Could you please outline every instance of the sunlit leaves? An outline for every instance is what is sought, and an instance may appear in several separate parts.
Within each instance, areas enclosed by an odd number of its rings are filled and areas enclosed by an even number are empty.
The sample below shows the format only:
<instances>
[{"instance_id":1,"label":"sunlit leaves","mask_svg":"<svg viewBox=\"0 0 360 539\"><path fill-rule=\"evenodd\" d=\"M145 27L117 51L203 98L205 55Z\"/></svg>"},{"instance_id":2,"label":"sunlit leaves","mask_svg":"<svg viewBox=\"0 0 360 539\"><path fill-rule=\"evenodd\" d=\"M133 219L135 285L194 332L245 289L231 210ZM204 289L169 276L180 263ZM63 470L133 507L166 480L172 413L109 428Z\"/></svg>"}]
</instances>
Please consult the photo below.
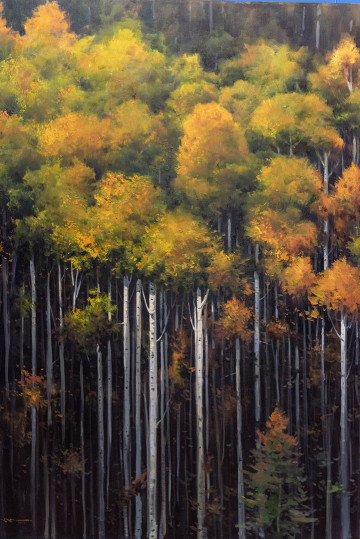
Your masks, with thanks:
<instances>
[{"instance_id":1,"label":"sunlit leaves","mask_svg":"<svg viewBox=\"0 0 360 539\"><path fill-rule=\"evenodd\" d=\"M159 218L158 222L150 226L144 239L144 244L141 248L142 254L138 267L149 275L155 275L160 281L172 284L176 286L182 286L192 288L194 281L204 282L206 268L210 262L213 250L213 245L216 240L208 231L205 224L187 212L179 209L168 213Z\"/></svg>"},{"instance_id":2,"label":"sunlit leaves","mask_svg":"<svg viewBox=\"0 0 360 539\"><path fill-rule=\"evenodd\" d=\"M319 279L316 286L313 291L316 302L327 307L329 310L340 311L344 309L350 314L357 313L360 303L360 269L349 264L345 259L335 261L331 268L324 273Z\"/></svg>"},{"instance_id":3,"label":"sunlit leaves","mask_svg":"<svg viewBox=\"0 0 360 539\"><path fill-rule=\"evenodd\" d=\"M221 207L222 197L228 195L232 189L236 188L246 170L246 159L249 151L242 131L234 121L231 114L217 103L197 104L193 111L186 119L183 124L184 135L182 138L178 156L177 178L175 183L176 187L185 193L188 198L198 204L212 201Z\"/></svg>"},{"instance_id":4,"label":"sunlit leaves","mask_svg":"<svg viewBox=\"0 0 360 539\"><path fill-rule=\"evenodd\" d=\"M239 300L235 296L222 305L222 314L216 324L217 331L220 336L229 339L239 338L245 341L249 341L251 337L251 332L249 328L249 324L252 316L251 310L246 306L244 302Z\"/></svg>"},{"instance_id":5,"label":"sunlit leaves","mask_svg":"<svg viewBox=\"0 0 360 539\"><path fill-rule=\"evenodd\" d=\"M45 156L63 158L68 160L75 157L81 160L89 161L100 157L105 143L105 139L108 135L110 124L110 120L98 120L95 116L76 113L71 113L57 118L40 130L40 141L43 152Z\"/></svg>"},{"instance_id":6,"label":"sunlit leaves","mask_svg":"<svg viewBox=\"0 0 360 539\"><path fill-rule=\"evenodd\" d=\"M49 47L65 48L66 49L70 48L75 39L75 35L70 30L70 26L67 20L64 12L60 10L57 2L51 2L38 6L34 11L32 17L27 20L24 25L25 33L20 42L20 47L25 48L47 45Z\"/></svg>"},{"instance_id":7,"label":"sunlit leaves","mask_svg":"<svg viewBox=\"0 0 360 539\"><path fill-rule=\"evenodd\" d=\"M88 352L93 351L96 345L105 340L114 330L114 325L108 318L108 311L113 312L117 308L111 304L106 294L102 294L95 290L93 290L84 309L77 309L73 312L66 313L64 319L64 330L65 338L75 342L84 350Z\"/></svg>"},{"instance_id":8,"label":"sunlit leaves","mask_svg":"<svg viewBox=\"0 0 360 539\"><path fill-rule=\"evenodd\" d=\"M237 58L229 60L223 64L220 75L224 80L234 82L238 79L245 78L250 82L261 88L264 96L270 96L280 92L293 89L301 82L304 77L304 71L302 65L306 57L305 50L291 51L287 45L272 45L261 41L257 44L253 45L246 45L246 50Z\"/></svg>"},{"instance_id":9,"label":"sunlit leaves","mask_svg":"<svg viewBox=\"0 0 360 539\"><path fill-rule=\"evenodd\" d=\"M251 125L254 131L269 139L276 148L284 144L291 149L302 141L317 150L324 149L329 150L333 148L339 150L343 147L343 142L332 124L332 110L316 94L309 94L289 93L287 94L279 94L263 101L255 111L251 120Z\"/></svg>"},{"instance_id":10,"label":"sunlit leaves","mask_svg":"<svg viewBox=\"0 0 360 539\"><path fill-rule=\"evenodd\" d=\"M311 167L304 158L295 158L277 157L270 162L269 166L263 168L258 178L259 184L259 191L250 197L250 203L252 207L250 214L250 223L247 229L248 235L256 242L262 245L265 250L265 254L283 262L290 260L291 256L301 253L308 253L315 244L317 237L317 226L308 218L314 201L319 197L321 190L321 178L317 171Z\"/></svg>"},{"instance_id":11,"label":"sunlit leaves","mask_svg":"<svg viewBox=\"0 0 360 539\"><path fill-rule=\"evenodd\" d=\"M290 295L296 298L306 297L310 292L315 283L316 277L309 257L296 257L291 262L283 271L280 276L280 282L283 289L285 291Z\"/></svg>"}]
</instances>

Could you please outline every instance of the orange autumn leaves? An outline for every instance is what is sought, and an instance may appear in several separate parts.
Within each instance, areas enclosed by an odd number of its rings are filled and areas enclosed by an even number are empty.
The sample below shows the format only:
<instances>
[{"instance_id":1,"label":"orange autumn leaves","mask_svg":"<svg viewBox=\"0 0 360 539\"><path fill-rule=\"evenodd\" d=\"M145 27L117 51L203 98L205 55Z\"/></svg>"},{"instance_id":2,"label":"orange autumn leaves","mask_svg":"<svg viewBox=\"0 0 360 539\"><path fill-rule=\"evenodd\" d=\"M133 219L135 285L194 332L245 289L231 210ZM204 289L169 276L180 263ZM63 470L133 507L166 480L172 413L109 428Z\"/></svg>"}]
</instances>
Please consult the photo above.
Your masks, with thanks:
<instances>
[{"instance_id":1,"label":"orange autumn leaves","mask_svg":"<svg viewBox=\"0 0 360 539\"><path fill-rule=\"evenodd\" d=\"M305 159L301 158L279 156L273 159L268 166L263 168L258 178L259 190L249 198L249 224L247 228L247 234L256 243L261 245L264 253L266 270L268 274L281 280L283 286L289 293L294 295L306 293L314 281L314 275L312 271L309 256L317 241L318 229L314 219L310 219L315 201L319 198L321 191L321 178L317 171Z\"/></svg>"}]
</instances>

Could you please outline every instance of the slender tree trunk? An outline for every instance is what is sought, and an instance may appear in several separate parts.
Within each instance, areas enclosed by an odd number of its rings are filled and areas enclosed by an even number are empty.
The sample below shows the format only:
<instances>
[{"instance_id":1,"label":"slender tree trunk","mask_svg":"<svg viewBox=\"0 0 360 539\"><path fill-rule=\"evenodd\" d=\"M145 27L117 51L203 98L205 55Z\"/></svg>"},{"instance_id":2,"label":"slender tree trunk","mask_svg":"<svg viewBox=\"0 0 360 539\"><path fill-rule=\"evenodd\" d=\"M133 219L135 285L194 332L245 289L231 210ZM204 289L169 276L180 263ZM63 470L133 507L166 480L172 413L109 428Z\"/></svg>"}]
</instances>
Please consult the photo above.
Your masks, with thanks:
<instances>
[{"instance_id":1,"label":"slender tree trunk","mask_svg":"<svg viewBox=\"0 0 360 539\"><path fill-rule=\"evenodd\" d=\"M129 291L130 279L126 276L124 276L123 281L123 332L124 330L123 349L124 379L124 391L123 395L124 400L123 409L123 454L124 476L124 484L126 491L129 487L130 481L130 368L131 364L130 351L130 331L129 308ZM128 537L129 531L128 507L124 507L125 533L125 537Z\"/></svg>"},{"instance_id":2,"label":"slender tree trunk","mask_svg":"<svg viewBox=\"0 0 360 539\"><path fill-rule=\"evenodd\" d=\"M340 479L342 487L341 500L341 535L342 539L349 539L351 536L350 521L350 508L348 486L348 451L349 443L347 417L347 318L342 309L341 314L341 400L340 423Z\"/></svg>"},{"instance_id":3,"label":"slender tree trunk","mask_svg":"<svg viewBox=\"0 0 360 539\"><path fill-rule=\"evenodd\" d=\"M44 448L43 456L44 480L44 496L45 514L44 535L44 539L49 539L50 535L49 534L50 504L49 485L48 457L48 445L47 432L45 433Z\"/></svg>"},{"instance_id":4,"label":"slender tree trunk","mask_svg":"<svg viewBox=\"0 0 360 539\"><path fill-rule=\"evenodd\" d=\"M227 225L227 249L230 253L231 252L232 244L231 240L232 234L232 223L231 216L228 216Z\"/></svg>"},{"instance_id":5,"label":"slender tree trunk","mask_svg":"<svg viewBox=\"0 0 360 539\"><path fill-rule=\"evenodd\" d=\"M201 295L201 291L198 287L196 297L196 314L195 329L196 339L195 362L195 384L197 439L197 530L197 535L198 539L202 539L207 536L207 532L204 526L206 513L205 502L205 479L204 456L203 410L203 369L204 371L203 358L204 353L203 344L203 324L202 315L204 306L207 300L208 291L203 301Z\"/></svg>"},{"instance_id":6,"label":"slender tree trunk","mask_svg":"<svg viewBox=\"0 0 360 539\"><path fill-rule=\"evenodd\" d=\"M107 347L107 455L106 478L106 495L107 507L109 507L109 497L110 475L111 450L112 446L112 355L111 342L108 338ZM112 299L111 282L111 276L108 281L108 298L110 304ZM108 312L108 321L111 322L112 314L110 309Z\"/></svg>"},{"instance_id":7,"label":"slender tree trunk","mask_svg":"<svg viewBox=\"0 0 360 539\"><path fill-rule=\"evenodd\" d=\"M47 274L46 301L46 332L47 340L46 359L47 381L47 389L48 411L48 427L52 426L52 417L51 404L53 381L53 364L51 324L51 309L50 276L50 271Z\"/></svg>"},{"instance_id":8,"label":"slender tree trunk","mask_svg":"<svg viewBox=\"0 0 360 539\"><path fill-rule=\"evenodd\" d=\"M163 335L160 342L160 452L161 468L160 472L161 484L161 499L160 518L159 537L162 539L166 534L166 525L167 521L166 506L166 451L165 428L165 369L164 346ZM163 316L165 299L162 291L160 294L159 300L160 324L161 336L165 329L163 325L166 325L166 320Z\"/></svg>"},{"instance_id":9,"label":"slender tree trunk","mask_svg":"<svg viewBox=\"0 0 360 539\"><path fill-rule=\"evenodd\" d=\"M98 539L105 539L105 511L104 488L104 466L105 462L104 453L104 405L103 382L103 375L102 354L99 345L97 345L97 374L98 396Z\"/></svg>"},{"instance_id":10,"label":"slender tree trunk","mask_svg":"<svg viewBox=\"0 0 360 539\"><path fill-rule=\"evenodd\" d=\"M296 330L295 356L295 371L296 375L295 382L295 416L296 426L297 438L300 442L300 364L299 347L298 340L299 336L298 331L298 318L296 314L296 320L295 324Z\"/></svg>"},{"instance_id":11,"label":"slender tree trunk","mask_svg":"<svg viewBox=\"0 0 360 539\"><path fill-rule=\"evenodd\" d=\"M320 45L320 22L321 8L320 4L317 4L317 8L316 13L317 13L316 30L316 41L315 46L316 44L316 49L319 49Z\"/></svg>"},{"instance_id":12,"label":"slender tree trunk","mask_svg":"<svg viewBox=\"0 0 360 539\"><path fill-rule=\"evenodd\" d=\"M213 0L209 0L209 31L212 32L213 30Z\"/></svg>"},{"instance_id":13,"label":"slender tree trunk","mask_svg":"<svg viewBox=\"0 0 360 539\"><path fill-rule=\"evenodd\" d=\"M37 414L36 407L32 405L31 412L31 461L30 468L31 490L31 502L32 522L33 532L36 533L36 507L37 509L36 500L36 458L37 436ZM30 262L31 297L31 331L32 353L32 376L36 375L37 346L36 333L36 283L34 259L32 255Z\"/></svg>"},{"instance_id":14,"label":"slender tree trunk","mask_svg":"<svg viewBox=\"0 0 360 539\"><path fill-rule=\"evenodd\" d=\"M279 372L279 360L280 346L279 339L276 339L275 360L275 376L276 396L276 400L279 406L281 405L280 398ZM275 284L275 317L277 321L279 317L278 306L278 286L276 282Z\"/></svg>"},{"instance_id":15,"label":"slender tree trunk","mask_svg":"<svg viewBox=\"0 0 360 539\"><path fill-rule=\"evenodd\" d=\"M147 488L148 518L148 537L151 539L157 539L158 530L157 519L157 427L158 413L157 415L158 401L157 370L157 326L156 303L156 293L154 284L150 281L149 290L149 322L150 344L149 369L149 440L148 463L147 469L148 471Z\"/></svg>"},{"instance_id":16,"label":"slender tree trunk","mask_svg":"<svg viewBox=\"0 0 360 539\"><path fill-rule=\"evenodd\" d=\"M135 380L135 390L136 394L135 405L135 418L136 440L136 463L135 474L137 478L141 475L141 462L142 458L141 435L141 335L142 329L141 306L141 280L138 278L136 285L136 357ZM140 493L138 493L136 497L135 530L135 539L141 539L142 535L142 502Z\"/></svg>"},{"instance_id":17,"label":"slender tree trunk","mask_svg":"<svg viewBox=\"0 0 360 539\"><path fill-rule=\"evenodd\" d=\"M9 389L9 368L10 346L10 324L8 304L8 260L4 255L2 258L2 272L3 294L3 315L4 333L5 355L5 386L7 393Z\"/></svg>"},{"instance_id":18,"label":"slender tree trunk","mask_svg":"<svg viewBox=\"0 0 360 539\"><path fill-rule=\"evenodd\" d=\"M86 507L86 490L85 467L85 454L84 431L84 383L83 366L83 362L81 359L80 368L80 394L81 400L80 423L80 433L81 455L81 466L82 470L81 474L82 494L82 507L83 527L83 531L82 535L83 539L86 539L87 535Z\"/></svg>"},{"instance_id":19,"label":"slender tree trunk","mask_svg":"<svg viewBox=\"0 0 360 539\"><path fill-rule=\"evenodd\" d=\"M255 385L254 389L255 397L255 433L259 427L260 417L261 404L260 385L260 293L259 276L257 270L254 273L255 306L255 312L254 323L255 327L254 336L255 369ZM259 449L259 441L257 438L256 445Z\"/></svg>"},{"instance_id":20,"label":"slender tree trunk","mask_svg":"<svg viewBox=\"0 0 360 539\"><path fill-rule=\"evenodd\" d=\"M242 442L242 408L241 397L240 352L240 344L239 339L236 339L236 384L237 406L237 460L238 468L237 472L238 490L238 513L239 539L246 539L245 520L245 508L243 499L244 495L243 457Z\"/></svg>"},{"instance_id":21,"label":"slender tree trunk","mask_svg":"<svg viewBox=\"0 0 360 539\"><path fill-rule=\"evenodd\" d=\"M66 430L65 432L66 420L66 381L65 372L64 349L64 343L62 334L64 325L63 314L63 304L62 285L61 266L59 261L58 264L58 282L59 304L59 321L60 331L59 350L60 372L61 387L60 396L61 417L62 437L62 443L64 447L65 442L65 438Z\"/></svg>"}]
</instances>

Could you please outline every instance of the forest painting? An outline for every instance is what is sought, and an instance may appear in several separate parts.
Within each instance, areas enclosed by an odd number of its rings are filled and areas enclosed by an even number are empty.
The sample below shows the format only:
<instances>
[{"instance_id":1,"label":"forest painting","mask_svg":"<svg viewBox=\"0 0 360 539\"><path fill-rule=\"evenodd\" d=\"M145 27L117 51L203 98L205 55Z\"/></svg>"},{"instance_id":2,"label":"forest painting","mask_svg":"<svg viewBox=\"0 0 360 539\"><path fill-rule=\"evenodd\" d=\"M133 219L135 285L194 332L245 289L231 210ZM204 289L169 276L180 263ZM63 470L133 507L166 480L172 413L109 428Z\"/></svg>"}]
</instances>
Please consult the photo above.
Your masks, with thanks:
<instances>
[{"instance_id":1,"label":"forest painting","mask_svg":"<svg viewBox=\"0 0 360 539\"><path fill-rule=\"evenodd\" d=\"M360 8L356 5L266 4L192 0L58 0L3 0L0 22L0 260L0 538L194 538L203 539L360 538Z\"/></svg>"}]
</instances>

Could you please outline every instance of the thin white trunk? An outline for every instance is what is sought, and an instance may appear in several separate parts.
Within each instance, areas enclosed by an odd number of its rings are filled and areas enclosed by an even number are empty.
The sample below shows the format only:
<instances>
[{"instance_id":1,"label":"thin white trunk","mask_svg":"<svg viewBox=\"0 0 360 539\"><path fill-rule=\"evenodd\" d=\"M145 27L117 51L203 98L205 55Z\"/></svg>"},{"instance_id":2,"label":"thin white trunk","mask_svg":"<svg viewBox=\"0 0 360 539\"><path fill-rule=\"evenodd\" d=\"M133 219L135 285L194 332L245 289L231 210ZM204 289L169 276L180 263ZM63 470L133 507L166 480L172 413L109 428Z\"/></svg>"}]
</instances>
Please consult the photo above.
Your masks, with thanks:
<instances>
[{"instance_id":1,"label":"thin white trunk","mask_svg":"<svg viewBox=\"0 0 360 539\"><path fill-rule=\"evenodd\" d=\"M261 404L260 387L260 293L259 276L256 270L254 273L255 307L254 326L254 343L255 365L255 380L254 384L255 404L255 429L257 430L259 426L260 418L260 408ZM259 443L257 440L257 448Z\"/></svg>"},{"instance_id":2,"label":"thin white trunk","mask_svg":"<svg viewBox=\"0 0 360 539\"><path fill-rule=\"evenodd\" d=\"M149 325L150 343L149 366L149 441L148 462L147 471L148 469L147 488L148 518L148 537L151 539L157 539L158 535L157 514L157 443L158 397L157 374L157 327L156 304L156 293L154 283L150 281L149 290Z\"/></svg>"},{"instance_id":3,"label":"thin white trunk","mask_svg":"<svg viewBox=\"0 0 360 539\"><path fill-rule=\"evenodd\" d=\"M83 366L83 362L81 359L80 368L80 384L81 400L80 423L80 432L81 454L81 461L82 473L81 477L82 491L82 506L83 528L83 539L86 539L87 535L86 509L86 493L85 470L85 458L84 435L84 385Z\"/></svg>"},{"instance_id":4,"label":"thin white trunk","mask_svg":"<svg viewBox=\"0 0 360 539\"><path fill-rule=\"evenodd\" d=\"M203 372L204 368L203 361L204 354L203 337L203 324L202 315L204 306L206 302L208 291L203 301L201 295L201 291L198 287L196 297L196 310L195 333L195 340L196 344L195 353L195 385L197 440L197 531L197 535L198 539L204 539L207 535L207 531L204 526L206 513L205 500L205 478L204 459L203 406Z\"/></svg>"},{"instance_id":5,"label":"thin white trunk","mask_svg":"<svg viewBox=\"0 0 360 539\"><path fill-rule=\"evenodd\" d=\"M136 285L136 357L135 380L135 390L136 394L135 407L135 418L136 440L136 465L135 474L137 478L141 475L141 462L142 458L141 437L141 333L142 329L141 306L141 280L138 278ZM142 535L142 504L141 495L137 494L136 499L135 528L135 539L141 539Z\"/></svg>"},{"instance_id":6,"label":"thin white trunk","mask_svg":"<svg viewBox=\"0 0 360 539\"><path fill-rule=\"evenodd\" d=\"M329 247L328 242L329 244L329 219L326 217L324 221L324 237L325 235L324 242L324 271L328 270L329 260L329 255L328 251ZM328 152L324 152L324 171L323 176L324 194L328 196L329 170L329 156Z\"/></svg>"},{"instance_id":7,"label":"thin white trunk","mask_svg":"<svg viewBox=\"0 0 360 539\"><path fill-rule=\"evenodd\" d=\"M350 510L348 486L348 451L349 443L348 436L347 413L347 326L347 318L342 309L341 314L341 400L340 423L340 432L341 436L340 441L340 481L342 486L341 501L341 539L349 539L351 536L350 521Z\"/></svg>"},{"instance_id":8,"label":"thin white trunk","mask_svg":"<svg viewBox=\"0 0 360 539\"><path fill-rule=\"evenodd\" d=\"M31 489L32 528L35 533L36 527L36 457L37 435L37 418L36 407L32 405L31 412L31 431L32 435L31 440L31 462L30 467ZM30 262L31 299L31 332L32 354L32 376L36 376L36 364L37 352L36 348L37 344L36 337L36 283L34 259L32 255Z\"/></svg>"},{"instance_id":9,"label":"thin white trunk","mask_svg":"<svg viewBox=\"0 0 360 539\"><path fill-rule=\"evenodd\" d=\"M112 355L111 342L108 338L107 347L107 455L106 478L106 493L107 507L109 507L109 497L110 475L110 462L111 458L112 438ZM112 297L111 284L111 276L108 281L108 295L109 305L111 302ZM108 314L108 321L111 322L111 312L109 309Z\"/></svg>"},{"instance_id":10,"label":"thin white trunk","mask_svg":"<svg viewBox=\"0 0 360 539\"><path fill-rule=\"evenodd\" d=\"M47 384L48 416L47 421L49 427L52 423L51 398L52 394L53 380L53 356L52 352L51 319L51 310L50 287L50 271L47 275L46 300L46 329L47 341L46 358L47 380Z\"/></svg>"},{"instance_id":11,"label":"thin white trunk","mask_svg":"<svg viewBox=\"0 0 360 539\"><path fill-rule=\"evenodd\" d=\"M21 312L21 316L20 335L20 364L21 378L21 382L25 381L24 380L24 371L23 373L24 367L24 334L25 322L23 312ZM21 296L24 297L25 293L25 286L23 282L21 289Z\"/></svg>"},{"instance_id":12,"label":"thin white trunk","mask_svg":"<svg viewBox=\"0 0 360 539\"><path fill-rule=\"evenodd\" d=\"M292 431L292 360L291 362L292 357L291 338L289 332L288 337L288 376L287 385L288 389L287 394L288 392L287 399L287 405L289 421L289 432L291 435Z\"/></svg>"},{"instance_id":13,"label":"thin white trunk","mask_svg":"<svg viewBox=\"0 0 360 539\"><path fill-rule=\"evenodd\" d=\"M242 438L242 415L241 392L240 346L238 337L236 340L236 384L237 406L237 463L238 467L237 471L238 493L238 523L239 539L245 539L246 535L245 524L245 507L243 499L244 495L244 486L243 463Z\"/></svg>"},{"instance_id":14,"label":"thin white trunk","mask_svg":"<svg viewBox=\"0 0 360 539\"><path fill-rule=\"evenodd\" d=\"M213 0L209 0L209 31L212 32L213 30Z\"/></svg>"},{"instance_id":15,"label":"thin white trunk","mask_svg":"<svg viewBox=\"0 0 360 539\"><path fill-rule=\"evenodd\" d=\"M231 243L232 229L232 225L231 216L228 217L227 226L227 248L229 252L231 251L231 247L232 247Z\"/></svg>"},{"instance_id":16,"label":"thin white trunk","mask_svg":"<svg viewBox=\"0 0 360 539\"><path fill-rule=\"evenodd\" d=\"M296 332L295 355L295 371L296 375L295 382L295 417L296 425L297 439L300 440L300 359L299 355L298 334L298 318L296 318L296 324L295 322Z\"/></svg>"},{"instance_id":17,"label":"thin white trunk","mask_svg":"<svg viewBox=\"0 0 360 539\"><path fill-rule=\"evenodd\" d=\"M130 368L131 364L130 351L130 331L129 308L129 291L130 279L126 276L124 276L123 281L123 356L124 376L123 409L123 455L124 477L124 485L126 490L129 486L130 482ZM124 518L128 520L128 516L126 508L124 508ZM129 525L125 525L125 537L127 537Z\"/></svg>"},{"instance_id":18,"label":"thin white trunk","mask_svg":"<svg viewBox=\"0 0 360 539\"><path fill-rule=\"evenodd\" d=\"M162 539L166 536L166 518L167 520L166 511L166 451L165 428L165 374L164 351L164 343L163 338L161 338L160 345L160 422L160 451L161 469L160 473L161 483L161 502L160 515L159 538ZM166 324L166 320L163 316L163 311L164 297L162 292L160 292L159 302L160 320L159 319L161 335L164 330L163 324Z\"/></svg>"},{"instance_id":19,"label":"thin white trunk","mask_svg":"<svg viewBox=\"0 0 360 539\"><path fill-rule=\"evenodd\" d=\"M104 453L104 405L103 382L103 377L102 354L99 345L97 345L97 374L98 396L98 539L105 539L105 511L104 488L104 460L105 462Z\"/></svg>"},{"instance_id":20,"label":"thin white trunk","mask_svg":"<svg viewBox=\"0 0 360 539\"><path fill-rule=\"evenodd\" d=\"M321 11L321 7L318 3L317 8L317 12L316 31L316 49L319 49L320 43L320 19Z\"/></svg>"},{"instance_id":21,"label":"thin white trunk","mask_svg":"<svg viewBox=\"0 0 360 539\"><path fill-rule=\"evenodd\" d=\"M60 395L61 416L62 436L62 443L64 446L65 440L66 411L66 384L65 371L64 350L64 346L63 337L62 333L64 324L63 315L63 305L62 288L62 284L61 267L59 262L58 264L58 283L59 305L59 318L60 334L59 351L61 388Z\"/></svg>"}]
</instances>

